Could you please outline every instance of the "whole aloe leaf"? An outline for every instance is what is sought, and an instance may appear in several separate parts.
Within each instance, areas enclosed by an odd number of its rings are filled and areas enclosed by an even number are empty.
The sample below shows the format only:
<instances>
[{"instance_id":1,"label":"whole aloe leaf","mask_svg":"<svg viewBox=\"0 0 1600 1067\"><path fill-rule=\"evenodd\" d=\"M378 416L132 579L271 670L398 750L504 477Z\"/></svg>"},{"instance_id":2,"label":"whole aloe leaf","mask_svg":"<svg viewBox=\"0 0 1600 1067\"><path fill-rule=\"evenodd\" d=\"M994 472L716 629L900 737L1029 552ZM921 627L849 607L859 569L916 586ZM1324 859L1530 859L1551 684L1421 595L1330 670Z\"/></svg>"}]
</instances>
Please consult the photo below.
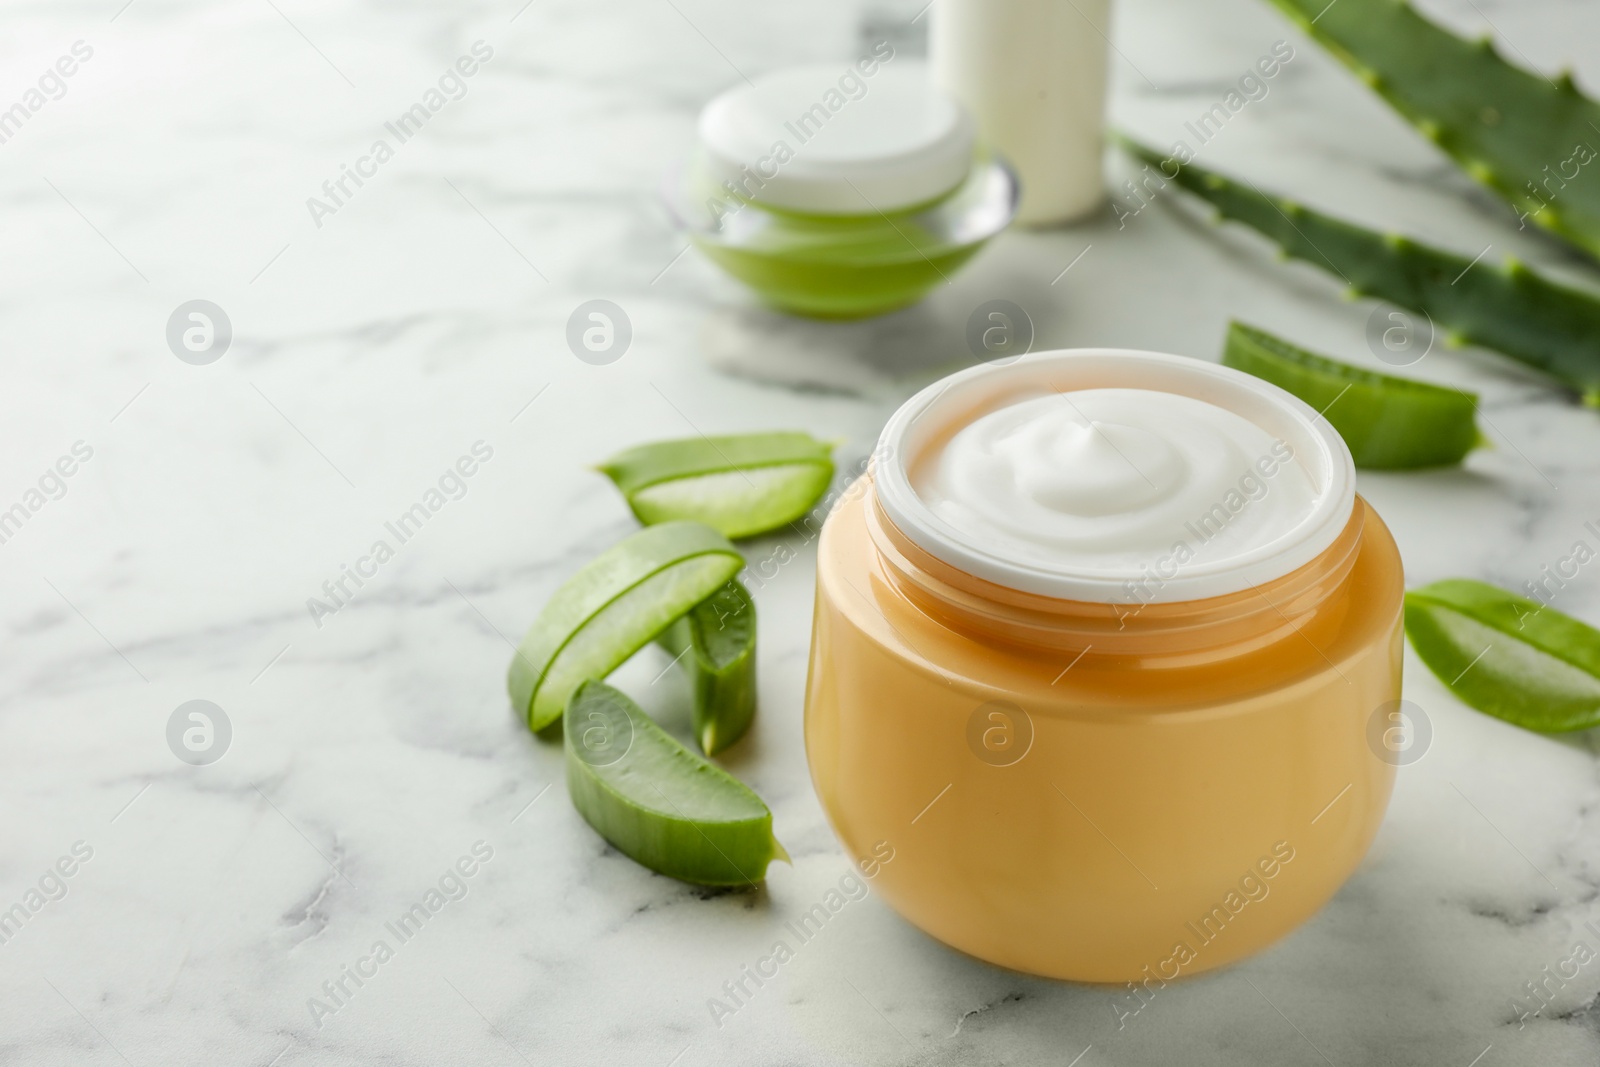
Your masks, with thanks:
<instances>
[{"instance_id":1,"label":"whole aloe leaf","mask_svg":"<svg viewBox=\"0 0 1600 1067\"><path fill-rule=\"evenodd\" d=\"M1600 299L1586 291L1559 285L1511 258L1498 268L1394 234L1378 233L1267 194L1191 164L1181 164L1124 138L1130 151L1168 178L1213 204L1221 216L1245 223L1277 243L1285 255L1309 262L1342 278L1353 295L1375 297L1423 314L1444 330L1451 345L1470 343L1493 349L1546 374L1580 394L1588 405L1600 407Z\"/></svg>"},{"instance_id":2,"label":"whole aloe leaf","mask_svg":"<svg viewBox=\"0 0 1600 1067\"><path fill-rule=\"evenodd\" d=\"M1429 21L1403 0L1271 0L1475 179L1509 202L1523 222L1534 222L1600 258L1600 174L1587 170L1600 154L1600 104L1579 92L1568 71L1551 80L1508 63L1496 53L1489 38L1466 40Z\"/></svg>"}]
</instances>

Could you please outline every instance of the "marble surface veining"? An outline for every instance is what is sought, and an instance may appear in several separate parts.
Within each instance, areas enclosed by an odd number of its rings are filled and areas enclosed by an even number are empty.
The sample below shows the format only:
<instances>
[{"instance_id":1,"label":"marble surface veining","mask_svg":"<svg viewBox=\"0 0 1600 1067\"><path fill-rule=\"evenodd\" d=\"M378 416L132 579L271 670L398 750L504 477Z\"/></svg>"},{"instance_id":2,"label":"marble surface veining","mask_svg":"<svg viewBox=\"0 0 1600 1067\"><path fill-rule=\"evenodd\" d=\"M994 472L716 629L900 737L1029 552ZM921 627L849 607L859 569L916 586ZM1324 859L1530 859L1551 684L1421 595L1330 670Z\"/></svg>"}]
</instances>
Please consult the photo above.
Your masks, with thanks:
<instances>
[{"instance_id":1,"label":"marble surface veining","mask_svg":"<svg viewBox=\"0 0 1600 1067\"><path fill-rule=\"evenodd\" d=\"M0 110L22 99L65 56L74 69L1 147L0 511L22 503L27 519L0 544L0 909L22 902L28 918L0 947L0 1065L760 1064L1586 1064L1600 1059L1600 960L1584 965L1523 1020L1512 1002L1600 928L1600 782L1592 737L1536 737L1465 709L1411 657L1405 687L1434 730L1426 756L1403 770L1384 829L1358 873L1307 926L1244 965L1167 987L1120 1027L1113 990L1029 979L958 956L899 920L875 895L851 903L734 1014L714 1022L706 1004L847 870L808 784L800 725L814 548L790 537L794 559L761 589L761 717L725 763L768 800L794 866L776 866L763 893L706 893L648 873L603 844L566 800L559 750L533 740L506 707L507 647L566 574L633 524L614 492L585 465L637 440L784 425L843 439L844 464L864 457L888 413L917 386L967 360L961 330L975 305L1002 296L1028 309L1041 347L1115 344L1214 358L1233 315L1376 368L1363 336L1372 304L1339 302L1335 283L1303 265L1278 265L1249 233L1212 227L1178 196L1057 231L1007 234L920 307L864 325L818 325L771 316L681 242L655 205L657 179L685 150L699 103L740 76L799 61L840 61L880 31L915 51L917 7L681 0L469 0L446 4L341 0L22 0L0 14ZM1280 39L1296 56L1199 151L1198 159L1375 225L1398 226L1460 250L1575 271L1571 256L1532 235L1258 0L1123 0L1115 11L1112 112L1117 123L1165 147ZM1412 584L1462 574L1520 588L1600 521L1600 423L1543 382L1487 352L1437 350L1413 372L1480 392L1493 447L1451 472L1361 475L1360 486L1395 530ZM1554 0L1441 2L1428 8L1460 29L1495 32L1515 60L1600 85L1600 6ZM634 336L621 360L598 367L573 358L564 337L574 307L599 297L625 308ZM222 359L196 366L174 357L165 332L176 307L199 298L225 310L234 336ZM220 706L232 732L222 759L191 766L169 748L168 720L191 699ZM681 731L687 698L653 652L624 667L624 681ZM479 43L472 74L404 141L385 131ZM361 563L392 522L434 491L445 501L379 564ZM1600 572L1584 571L1559 594L1562 610L1600 619ZM404 941L389 926L432 892L439 909ZM368 172L333 203L323 192L350 167Z\"/></svg>"}]
</instances>

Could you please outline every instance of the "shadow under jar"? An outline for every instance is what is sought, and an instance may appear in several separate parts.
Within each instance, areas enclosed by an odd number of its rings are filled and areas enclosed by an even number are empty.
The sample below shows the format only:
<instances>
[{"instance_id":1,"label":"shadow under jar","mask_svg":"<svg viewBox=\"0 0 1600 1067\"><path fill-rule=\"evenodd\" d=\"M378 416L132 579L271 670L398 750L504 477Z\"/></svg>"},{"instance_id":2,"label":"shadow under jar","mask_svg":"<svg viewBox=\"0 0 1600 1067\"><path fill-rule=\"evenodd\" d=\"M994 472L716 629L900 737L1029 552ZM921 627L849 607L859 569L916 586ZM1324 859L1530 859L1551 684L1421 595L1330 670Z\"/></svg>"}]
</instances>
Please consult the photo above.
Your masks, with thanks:
<instances>
[{"instance_id":1,"label":"shadow under jar","mask_svg":"<svg viewBox=\"0 0 1600 1067\"><path fill-rule=\"evenodd\" d=\"M806 746L814 784L837 835L858 861L886 840L895 851L873 883L899 913L929 934L971 955L1021 972L1084 981L1171 980L1236 961L1288 933L1325 903L1358 865L1380 825L1396 771L1371 729L1400 696L1402 569L1394 541L1376 512L1355 494L1349 450L1314 410L1270 384L1210 363L1153 353L1086 350L1032 354L1007 367L981 366L940 381L907 402L886 427L871 470L834 510L822 531L805 717ZM1021 447L1040 462L1009 473L1067 532L1037 544L1010 541L995 497L963 518L962 479L944 469L956 451L992 494L1012 491L992 467ZM1261 431L1181 454L1213 418L1193 403L1216 407ZM1047 432L1010 411L1058 400L1068 409ZM975 445L961 434L999 420Z\"/></svg>"}]
</instances>

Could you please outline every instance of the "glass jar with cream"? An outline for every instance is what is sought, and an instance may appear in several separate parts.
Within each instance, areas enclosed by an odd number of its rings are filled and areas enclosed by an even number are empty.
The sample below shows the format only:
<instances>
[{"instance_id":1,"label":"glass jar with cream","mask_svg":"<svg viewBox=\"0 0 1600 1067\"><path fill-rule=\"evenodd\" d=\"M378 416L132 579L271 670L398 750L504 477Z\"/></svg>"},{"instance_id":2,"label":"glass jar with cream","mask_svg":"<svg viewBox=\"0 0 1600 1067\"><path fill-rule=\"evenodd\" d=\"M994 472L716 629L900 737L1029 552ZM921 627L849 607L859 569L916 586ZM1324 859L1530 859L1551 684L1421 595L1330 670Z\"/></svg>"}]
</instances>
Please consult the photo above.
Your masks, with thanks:
<instances>
[{"instance_id":1,"label":"glass jar with cream","mask_svg":"<svg viewBox=\"0 0 1600 1067\"><path fill-rule=\"evenodd\" d=\"M1019 190L1009 168L988 155L975 140L973 122L961 105L932 85L924 65L896 58L886 44L876 54L853 63L799 67L773 72L717 96L700 113L697 151L662 189L667 205L697 248L780 310L822 318L852 318L882 313L913 303L948 278L1013 218Z\"/></svg>"},{"instance_id":2,"label":"glass jar with cream","mask_svg":"<svg viewBox=\"0 0 1600 1067\"><path fill-rule=\"evenodd\" d=\"M1331 896L1365 854L1389 801L1395 766L1368 742L1370 723L1400 696L1402 574L1397 549L1381 519L1354 491L1354 467L1342 439L1315 411L1275 386L1215 364L1148 352L1084 350L1030 354L1007 366L984 365L952 376L914 396L886 425L871 472L829 518L820 541L816 609L806 705L807 754L820 798L848 852L860 859L887 840L897 856L874 883L907 919L955 948L1015 970L1082 981L1168 980L1240 959L1296 927Z\"/></svg>"}]
</instances>

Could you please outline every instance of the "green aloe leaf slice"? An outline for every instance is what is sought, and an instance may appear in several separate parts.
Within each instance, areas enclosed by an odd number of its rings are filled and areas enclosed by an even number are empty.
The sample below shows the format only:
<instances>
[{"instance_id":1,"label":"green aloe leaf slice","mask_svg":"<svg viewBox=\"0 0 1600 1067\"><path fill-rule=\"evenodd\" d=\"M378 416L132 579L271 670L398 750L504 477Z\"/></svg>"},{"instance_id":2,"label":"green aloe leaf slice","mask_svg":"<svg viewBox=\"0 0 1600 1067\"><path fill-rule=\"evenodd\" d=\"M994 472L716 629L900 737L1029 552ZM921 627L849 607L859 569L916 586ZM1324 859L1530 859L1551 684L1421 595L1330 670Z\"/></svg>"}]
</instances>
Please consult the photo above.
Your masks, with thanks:
<instances>
[{"instance_id":1,"label":"green aloe leaf slice","mask_svg":"<svg viewBox=\"0 0 1600 1067\"><path fill-rule=\"evenodd\" d=\"M1584 729L1600 724L1600 631L1538 602L1478 581L1451 578L1407 593L1405 599L1405 630L1420 658L1466 705L1536 732L1561 732Z\"/></svg>"},{"instance_id":2,"label":"green aloe leaf slice","mask_svg":"<svg viewBox=\"0 0 1600 1067\"><path fill-rule=\"evenodd\" d=\"M694 734L703 752L711 756L735 743L748 729L756 711L756 614L753 598L741 583L734 579L666 630L659 642L686 666L694 693Z\"/></svg>"},{"instance_id":3,"label":"green aloe leaf slice","mask_svg":"<svg viewBox=\"0 0 1600 1067\"><path fill-rule=\"evenodd\" d=\"M573 694L566 711L565 739L568 789L575 806L594 829L626 855L654 871L692 883L708 885L749 885L763 880L770 861L790 858L772 833L770 810L754 791L664 733L630 698L602 682L586 681Z\"/></svg>"},{"instance_id":4,"label":"green aloe leaf slice","mask_svg":"<svg viewBox=\"0 0 1600 1067\"><path fill-rule=\"evenodd\" d=\"M1358 467L1377 469L1408 469L1454 465L1483 440L1475 421L1477 397L1470 393L1362 369L1308 351L1263 331L1234 321L1228 331L1222 363L1280 386L1321 412L1347 443Z\"/></svg>"},{"instance_id":5,"label":"green aloe leaf slice","mask_svg":"<svg viewBox=\"0 0 1600 1067\"><path fill-rule=\"evenodd\" d=\"M615 455L598 466L620 489L639 521L648 525L674 520L695 520L709 525L729 537L746 537L776 529L804 515L823 494L833 477L832 445L800 432L772 432L663 441L639 446Z\"/></svg>"},{"instance_id":6,"label":"green aloe leaf slice","mask_svg":"<svg viewBox=\"0 0 1600 1067\"><path fill-rule=\"evenodd\" d=\"M736 548L715 530L695 522L674 522L643 529L597 556L557 590L528 631L509 666L508 687L514 706L526 713L531 729L542 730L560 717L571 693L585 680L604 677L698 603L732 579L744 565Z\"/></svg>"}]
</instances>

